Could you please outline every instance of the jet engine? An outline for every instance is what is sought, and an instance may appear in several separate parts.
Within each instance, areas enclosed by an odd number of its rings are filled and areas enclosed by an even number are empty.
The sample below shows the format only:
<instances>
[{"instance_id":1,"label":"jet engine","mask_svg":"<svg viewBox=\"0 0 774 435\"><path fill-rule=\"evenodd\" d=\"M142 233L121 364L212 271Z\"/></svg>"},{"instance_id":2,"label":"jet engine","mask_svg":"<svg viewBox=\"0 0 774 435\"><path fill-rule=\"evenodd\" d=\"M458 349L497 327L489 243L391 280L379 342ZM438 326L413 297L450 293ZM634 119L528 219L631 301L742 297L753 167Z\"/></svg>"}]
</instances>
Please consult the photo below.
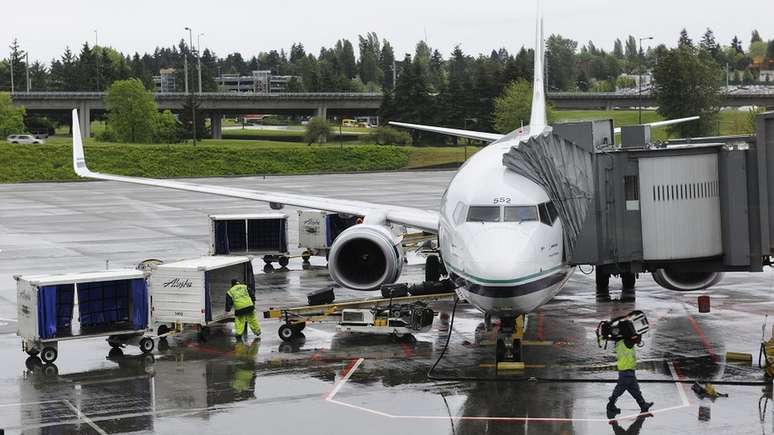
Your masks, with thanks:
<instances>
[{"instance_id":1,"label":"jet engine","mask_svg":"<svg viewBox=\"0 0 774 435\"><path fill-rule=\"evenodd\" d=\"M329 252L329 271L332 278L339 284L347 288L364 291L377 290L384 284L390 284L395 282L401 274L403 265L403 254L400 237L393 235L389 228L379 225L360 224L351 227L339 234L332 245Z\"/></svg>"},{"instance_id":2,"label":"jet engine","mask_svg":"<svg viewBox=\"0 0 774 435\"><path fill-rule=\"evenodd\" d=\"M652 275L655 281L664 288L679 291L690 291L706 289L718 283L723 278L723 273L715 272L676 271L672 269L657 269Z\"/></svg>"}]
</instances>

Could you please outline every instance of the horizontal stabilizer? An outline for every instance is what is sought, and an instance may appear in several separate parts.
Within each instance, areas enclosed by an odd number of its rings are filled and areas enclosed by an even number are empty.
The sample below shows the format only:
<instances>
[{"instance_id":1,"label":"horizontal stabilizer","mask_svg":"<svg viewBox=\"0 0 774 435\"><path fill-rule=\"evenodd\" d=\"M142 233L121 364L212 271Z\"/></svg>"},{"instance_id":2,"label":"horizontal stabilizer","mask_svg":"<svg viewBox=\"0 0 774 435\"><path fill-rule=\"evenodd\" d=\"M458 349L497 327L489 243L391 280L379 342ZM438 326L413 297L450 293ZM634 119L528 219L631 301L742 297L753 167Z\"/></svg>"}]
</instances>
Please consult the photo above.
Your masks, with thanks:
<instances>
[{"instance_id":1,"label":"horizontal stabilizer","mask_svg":"<svg viewBox=\"0 0 774 435\"><path fill-rule=\"evenodd\" d=\"M391 122L389 124L400 127L425 131L446 135L464 138L489 142L493 142L502 138L504 135L494 133L480 132L460 129L456 129L423 125L413 124L398 122Z\"/></svg>"}]
</instances>

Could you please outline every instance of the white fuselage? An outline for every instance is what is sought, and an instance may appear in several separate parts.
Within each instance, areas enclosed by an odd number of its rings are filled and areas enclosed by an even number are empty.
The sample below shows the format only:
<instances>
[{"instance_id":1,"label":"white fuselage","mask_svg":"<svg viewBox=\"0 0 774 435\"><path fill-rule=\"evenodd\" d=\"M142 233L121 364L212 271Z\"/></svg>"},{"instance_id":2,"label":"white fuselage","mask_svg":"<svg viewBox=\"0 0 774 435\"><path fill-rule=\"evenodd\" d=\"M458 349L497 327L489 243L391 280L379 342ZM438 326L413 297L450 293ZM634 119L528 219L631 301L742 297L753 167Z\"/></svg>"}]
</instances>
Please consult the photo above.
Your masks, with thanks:
<instances>
[{"instance_id":1,"label":"white fuselage","mask_svg":"<svg viewBox=\"0 0 774 435\"><path fill-rule=\"evenodd\" d=\"M459 286L458 294L483 312L499 317L512 316L531 312L554 297L566 282L572 270L564 261L562 223L556 216L555 209L548 211L550 199L542 187L528 179L506 168L502 163L503 154L530 135L514 133L484 148L469 159L460 169L450 183L441 201L439 239L443 261L452 277Z\"/></svg>"}]
</instances>

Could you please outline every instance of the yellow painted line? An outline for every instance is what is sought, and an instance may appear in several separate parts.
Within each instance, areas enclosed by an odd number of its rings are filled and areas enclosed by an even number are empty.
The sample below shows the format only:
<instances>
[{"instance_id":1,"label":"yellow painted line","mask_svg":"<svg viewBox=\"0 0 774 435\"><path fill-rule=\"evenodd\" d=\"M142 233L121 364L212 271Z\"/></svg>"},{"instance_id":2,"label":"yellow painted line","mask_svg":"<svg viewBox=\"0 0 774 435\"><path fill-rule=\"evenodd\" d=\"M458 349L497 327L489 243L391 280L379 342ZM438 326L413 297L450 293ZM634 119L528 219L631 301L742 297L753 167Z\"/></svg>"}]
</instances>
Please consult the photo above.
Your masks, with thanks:
<instances>
[{"instance_id":1,"label":"yellow painted line","mask_svg":"<svg viewBox=\"0 0 774 435\"><path fill-rule=\"evenodd\" d=\"M546 365L542 364L525 364L524 367L527 368L546 368ZM479 368L493 368L497 367L497 364L493 363L481 363Z\"/></svg>"}]
</instances>

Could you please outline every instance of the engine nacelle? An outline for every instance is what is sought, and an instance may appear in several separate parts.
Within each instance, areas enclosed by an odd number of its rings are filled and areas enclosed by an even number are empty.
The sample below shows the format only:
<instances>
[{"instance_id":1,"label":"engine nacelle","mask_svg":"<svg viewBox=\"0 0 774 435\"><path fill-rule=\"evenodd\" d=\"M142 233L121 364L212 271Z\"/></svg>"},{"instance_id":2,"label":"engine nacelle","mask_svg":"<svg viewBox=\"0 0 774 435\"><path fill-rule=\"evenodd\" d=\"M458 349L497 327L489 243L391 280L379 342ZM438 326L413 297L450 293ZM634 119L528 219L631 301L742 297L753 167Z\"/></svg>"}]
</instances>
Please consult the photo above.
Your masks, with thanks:
<instances>
[{"instance_id":1,"label":"engine nacelle","mask_svg":"<svg viewBox=\"0 0 774 435\"><path fill-rule=\"evenodd\" d=\"M669 269L659 269L652 273L653 278L661 287L672 290L681 291L687 291L702 290L710 287L718 283L723 278L723 273L719 272L696 272L690 271L686 272Z\"/></svg>"},{"instance_id":2,"label":"engine nacelle","mask_svg":"<svg viewBox=\"0 0 774 435\"><path fill-rule=\"evenodd\" d=\"M340 285L347 288L364 291L377 290L384 284L394 283L399 277L402 271L403 263L403 252L401 244L401 238L393 235L389 228L379 225L360 224L350 227L338 235L330 249L328 266L331 277Z\"/></svg>"}]
</instances>

